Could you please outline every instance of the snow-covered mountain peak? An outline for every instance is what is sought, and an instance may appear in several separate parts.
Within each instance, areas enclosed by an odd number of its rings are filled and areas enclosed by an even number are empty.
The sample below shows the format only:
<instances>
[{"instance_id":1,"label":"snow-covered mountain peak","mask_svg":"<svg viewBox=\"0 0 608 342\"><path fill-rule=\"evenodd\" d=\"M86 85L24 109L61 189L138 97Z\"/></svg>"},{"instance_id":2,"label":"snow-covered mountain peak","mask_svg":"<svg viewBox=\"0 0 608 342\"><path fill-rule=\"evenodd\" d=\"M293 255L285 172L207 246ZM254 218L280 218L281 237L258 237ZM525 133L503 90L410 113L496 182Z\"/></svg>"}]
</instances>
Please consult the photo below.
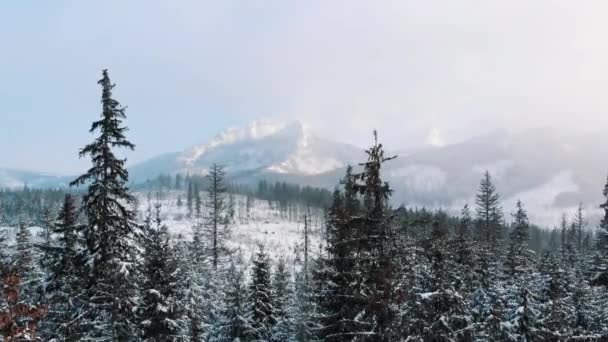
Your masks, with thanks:
<instances>
[{"instance_id":1,"label":"snow-covered mountain peak","mask_svg":"<svg viewBox=\"0 0 608 342\"><path fill-rule=\"evenodd\" d=\"M188 166L192 166L194 162L207 152L217 147L236 143L249 140L256 140L275 134L284 129L287 125L286 123L266 121L255 121L244 127L233 127L226 129L218 134L209 142L195 146L185 151L179 158Z\"/></svg>"},{"instance_id":2,"label":"snow-covered mountain peak","mask_svg":"<svg viewBox=\"0 0 608 342\"><path fill-rule=\"evenodd\" d=\"M178 153L163 155L131 168L136 179L149 178L151 173L176 173L205 174L211 164L217 163L225 166L227 172L233 175L244 174L251 174L303 176L317 175L338 169L351 162L361 152L358 148L318 137L308 125L299 121L278 122L266 121L256 121L246 126L226 129L204 144L197 145Z\"/></svg>"}]
</instances>

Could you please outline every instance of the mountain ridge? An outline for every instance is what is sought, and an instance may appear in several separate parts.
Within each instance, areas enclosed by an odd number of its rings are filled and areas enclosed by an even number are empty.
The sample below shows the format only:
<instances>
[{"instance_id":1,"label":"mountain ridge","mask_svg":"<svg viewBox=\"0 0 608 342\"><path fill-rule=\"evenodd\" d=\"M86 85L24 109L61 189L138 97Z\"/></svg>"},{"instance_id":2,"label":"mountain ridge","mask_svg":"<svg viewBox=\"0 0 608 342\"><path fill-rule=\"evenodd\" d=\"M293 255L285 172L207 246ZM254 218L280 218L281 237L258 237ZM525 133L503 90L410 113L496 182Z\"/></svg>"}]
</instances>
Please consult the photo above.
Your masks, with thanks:
<instances>
[{"instance_id":1,"label":"mountain ridge","mask_svg":"<svg viewBox=\"0 0 608 342\"><path fill-rule=\"evenodd\" d=\"M571 211L580 202L588 203L590 211L601 199L601 190L608 166L608 153L599 142L602 138L602 133L566 133L544 128L516 132L496 131L452 144L411 149L385 165L384 173L394 190L394 201L412 206L428 206L455 211L466 202L472 205L481 174L487 169L492 175L507 210L520 198L544 222L555 222L561 211ZM319 137L300 121L286 123L256 122L244 127L227 129L205 143L192 146L181 151L162 154L130 167L130 178L133 183L142 183L161 174L205 174L212 162L224 165L231 181L244 184L254 184L259 180L282 181L332 189L343 175L346 165L356 165L365 159L364 149L355 146ZM65 186L73 178L7 170L1 169L0 174L0 186Z\"/></svg>"}]
</instances>

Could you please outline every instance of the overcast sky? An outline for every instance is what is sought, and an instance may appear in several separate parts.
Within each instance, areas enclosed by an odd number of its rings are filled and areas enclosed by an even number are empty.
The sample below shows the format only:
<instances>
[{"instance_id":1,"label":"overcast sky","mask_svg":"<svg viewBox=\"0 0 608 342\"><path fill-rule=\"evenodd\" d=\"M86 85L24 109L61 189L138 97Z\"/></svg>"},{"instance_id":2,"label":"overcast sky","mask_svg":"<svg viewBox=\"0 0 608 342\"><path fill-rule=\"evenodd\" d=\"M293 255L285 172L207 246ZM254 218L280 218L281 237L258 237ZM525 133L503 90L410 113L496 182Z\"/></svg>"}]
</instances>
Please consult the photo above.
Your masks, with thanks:
<instances>
[{"instance_id":1,"label":"overcast sky","mask_svg":"<svg viewBox=\"0 0 608 342\"><path fill-rule=\"evenodd\" d=\"M32 1L0 1L0 167L68 173L81 172L88 161L78 161L77 150L92 139L87 130L100 113L100 89L96 83L102 69L107 67L116 86L115 97L126 107L131 138L138 150L129 155L131 163L203 142L228 126L242 126L255 119L304 120L323 136L363 146L369 142L371 127L377 128L388 146L401 149L431 141L448 143L497 128L521 128L549 125L561 128L575 126L606 127L608 106L608 1L464 1L283 1L152 1Z\"/></svg>"}]
</instances>

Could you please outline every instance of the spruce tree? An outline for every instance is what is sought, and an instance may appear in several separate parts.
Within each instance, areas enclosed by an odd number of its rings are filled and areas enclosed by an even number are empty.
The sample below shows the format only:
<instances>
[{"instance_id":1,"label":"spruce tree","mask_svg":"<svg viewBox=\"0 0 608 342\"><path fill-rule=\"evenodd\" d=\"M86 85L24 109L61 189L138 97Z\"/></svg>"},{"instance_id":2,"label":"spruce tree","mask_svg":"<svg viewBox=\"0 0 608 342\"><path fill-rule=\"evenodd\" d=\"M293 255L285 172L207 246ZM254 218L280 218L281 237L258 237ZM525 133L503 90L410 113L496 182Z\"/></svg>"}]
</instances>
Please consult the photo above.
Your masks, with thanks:
<instances>
[{"instance_id":1,"label":"spruce tree","mask_svg":"<svg viewBox=\"0 0 608 342\"><path fill-rule=\"evenodd\" d=\"M209 257L213 271L217 270L222 258L230 253L226 244L230 234L229 226L230 222L230 218L226 201L226 195L227 189L225 183L225 174L221 165L214 164L209 168L207 193L208 197L205 203L207 214L205 221L205 237L209 243L208 248Z\"/></svg>"},{"instance_id":2,"label":"spruce tree","mask_svg":"<svg viewBox=\"0 0 608 342\"><path fill-rule=\"evenodd\" d=\"M488 244L495 250L497 242L501 237L501 222L503 218L502 212L502 208L500 204L500 197L496 190L491 177L488 171L486 171L480 183L477 195L476 196L476 221L479 239Z\"/></svg>"},{"instance_id":3,"label":"spruce tree","mask_svg":"<svg viewBox=\"0 0 608 342\"><path fill-rule=\"evenodd\" d=\"M43 296L42 289L42 284L43 276L37 266L38 258L38 250L34 248L31 231L25 222L20 222L18 227L15 244L15 250L12 259L11 272L19 277L21 286L19 296L20 300L27 305L35 305L40 304Z\"/></svg>"},{"instance_id":4,"label":"spruce tree","mask_svg":"<svg viewBox=\"0 0 608 342\"><path fill-rule=\"evenodd\" d=\"M294 303L292 302L293 296L291 277L289 271L287 270L285 258L281 257L278 261L272 277L272 294L274 313L276 323L272 330L271 337L271 341L276 342L288 341L294 338L293 318L289 309Z\"/></svg>"},{"instance_id":5,"label":"spruce tree","mask_svg":"<svg viewBox=\"0 0 608 342\"><path fill-rule=\"evenodd\" d=\"M247 293L244 271L239 263L232 261L226 273L226 284L223 309L220 319L216 323L217 329L216 337L212 341L221 342L246 341L252 332L251 319L249 312Z\"/></svg>"},{"instance_id":6,"label":"spruce tree","mask_svg":"<svg viewBox=\"0 0 608 342\"><path fill-rule=\"evenodd\" d=\"M196 219L193 228L193 234L192 238L183 249L180 257L183 274L181 278L183 292L182 295L182 306L186 313L188 321L188 333L191 342L197 342L203 340L208 329L204 317L203 309L205 305L205 283L209 275L203 232L202 219Z\"/></svg>"},{"instance_id":7,"label":"spruce tree","mask_svg":"<svg viewBox=\"0 0 608 342\"><path fill-rule=\"evenodd\" d=\"M187 208L188 210L187 215L190 219L191 215L192 217L193 209L194 191L192 181L188 182L187 201Z\"/></svg>"},{"instance_id":8,"label":"spruce tree","mask_svg":"<svg viewBox=\"0 0 608 342\"><path fill-rule=\"evenodd\" d=\"M83 227L78 222L77 210L74 199L70 194L66 194L62 208L54 225L52 233L56 238L49 248L49 275L47 282L48 301L51 308L48 315L47 323L50 328L49 339L56 339L64 341L78 341L81 337L79 314L84 307L81 299L84 275L83 255L84 243L81 233Z\"/></svg>"},{"instance_id":9,"label":"spruce tree","mask_svg":"<svg viewBox=\"0 0 608 342\"><path fill-rule=\"evenodd\" d=\"M522 276L528 273L531 269L532 257L531 252L528 247L529 235L529 223L527 213L523 207L522 201L518 201L516 206L517 210L514 216L513 228L511 232L509 248L507 258L507 271L510 276Z\"/></svg>"},{"instance_id":10,"label":"spruce tree","mask_svg":"<svg viewBox=\"0 0 608 342\"><path fill-rule=\"evenodd\" d=\"M156 204L154 214L149 213L144 226L143 242L142 269L143 282L140 287L142 302L139 309L139 318L141 323L143 340L153 342L178 341L180 336L181 316L181 308L178 304L178 263L174 249L170 239L167 226L163 223L161 215L161 204Z\"/></svg>"},{"instance_id":11,"label":"spruce tree","mask_svg":"<svg viewBox=\"0 0 608 342\"><path fill-rule=\"evenodd\" d=\"M276 321L274 313L271 282L270 265L270 261L268 256L264 250L264 246L260 245L253 261L253 266L251 272L251 282L249 288L250 297L249 299L251 310L251 330L249 333L253 341L269 341L272 329Z\"/></svg>"},{"instance_id":12,"label":"spruce tree","mask_svg":"<svg viewBox=\"0 0 608 342\"><path fill-rule=\"evenodd\" d=\"M597 234L597 241L596 243L598 251L596 266L595 267L596 271L591 283L597 286L599 285L608 286L608 178L603 190L604 202L599 206L603 211L603 216L600 222Z\"/></svg>"},{"instance_id":13,"label":"spruce tree","mask_svg":"<svg viewBox=\"0 0 608 342\"><path fill-rule=\"evenodd\" d=\"M90 132L99 134L94 141L83 148L80 152L81 157L90 156L92 165L87 172L73 181L70 185L87 185L87 193L83 196L82 209L87 219L87 225L84 232L87 245L90 269L87 278L87 335L83 338L99 340L130 340L138 335L134 311L137 296L136 289L133 285L136 279L136 249L133 242L139 230L135 221L136 215L131 206L135 200L128 187L128 173L125 167L126 160L118 158L114 152L116 148L134 149L134 145L124 136L128 128L122 125L126 110L112 96L112 91L115 85L111 83L107 70L103 70L102 77L98 82L102 88L102 109L101 118L92 124Z\"/></svg>"},{"instance_id":14,"label":"spruce tree","mask_svg":"<svg viewBox=\"0 0 608 342\"><path fill-rule=\"evenodd\" d=\"M585 216L584 211L583 204L580 202L573 220L573 224L575 228L576 249L580 254L581 250L582 252L584 235L587 224L587 220Z\"/></svg>"}]
</instances>

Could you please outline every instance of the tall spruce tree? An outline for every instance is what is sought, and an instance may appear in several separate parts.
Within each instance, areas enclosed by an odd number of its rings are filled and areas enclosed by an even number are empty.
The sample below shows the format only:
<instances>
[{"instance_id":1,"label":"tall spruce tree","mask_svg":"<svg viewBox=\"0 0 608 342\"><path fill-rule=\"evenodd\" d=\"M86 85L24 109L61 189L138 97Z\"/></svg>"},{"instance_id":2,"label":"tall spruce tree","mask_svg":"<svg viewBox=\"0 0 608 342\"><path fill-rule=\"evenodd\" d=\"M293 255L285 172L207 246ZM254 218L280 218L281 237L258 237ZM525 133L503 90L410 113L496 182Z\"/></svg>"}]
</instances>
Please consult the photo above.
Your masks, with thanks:
<instances>
[{"instance_id":1,"label":"tall spruce tree","mask_svg":"<svg viewBox=\"0 0 608 342\"><path fill-rule=\"evenodd\" d=\"M573 224L575 228L576 249L580 253L583 248L583 243L584 235L587 224L587 219L585 216L583 204L579 203L577 210L573 219Z\"/></svg>"},{"instance_id":2,"label":"tall spruce tree","mask_svg":"<svg viewBox=\"0 0 608 342\"><path fill-rule=\"evenodd\" d=\"M476 221L479 239L495 248L498 239L500 239L502 235L501 228L502 218L503 220L502 208L500 204L500 197L496 190L489 172L486 171L480 183L475 202L477 206L476 211Z\"/></svg>"},{"instance_id":3,"label":"tall spruce tree","mask_svg":"<svg viewBox=\"0 0 608 342\"><path fill-rule=\"evenodd\" d=\"M189 181L188 183L187 198L187 207L188 211L187 216L190 217L192 216L193 210L194 191L192 181Z\"/></svg>"},{"instance_id":4,"label":"tall spruce tree","mask_svg":"<svg viewBox=\"0 0 608 342\"><path fill-rule=\"evenodd\" d=\"M225 173L222 166L214 164L209 168L207 193L208 197L205 203L207 214L205 221L205 236L208 242L208 249L209 257L213 270L217 270L222 258L228 255L229 251L226 242L229 237L230 233L229 227L230 221L226 199L227 189L225 183Z\"/></svg>"},{"instance_id":5,"label":"tall spruce tree","mask_svg":"<svg viewBox=\"0 0 608 342\"><path fill-rule=\"evenodd\" d=\"M90 132L99 134L94 141L83 148L80 152L81 157L90 156L92 165L87 172L73 181L70 185L87 185L87 191L83 198L82 207L87 219L87 224L84 232L87 245L90 269L87 278L87 297L88 304L86 317L87 333L84 338L99 341L120 340L125 341L133 339L138 335L138 326L134 316L137 294L136 288L132 286L136 279L136 248L133 242L140 229L135 221L136 215L131 206L135 200L128 187L128 173L125 167L126 159L119 159L113 151L117 148L134 149L134 145L124 136L128 129L121 124L125 116L125 109L112 96L112 91L115 85L111 83L107 70L104 69L99 83L102 88L102 109L101 118L92 124Z\"/></svg>"},{"instance_id":6,"label":"tall spruce tree","mask_svg":"<svg viewBox=\"0 0 608 342\"><path fill-rule=\"evenodd\" d=\"M378 142L376 130L374 133L374 144L366 152L368 158L366 162L360 164L363 168L362 172L354 176L356 190L363 197L364 211L362 218L354 217L351 222L357 227L357 238L359 246L358 259L358 265L361 276L359 280L362 285L366 303L362 317L356 318L367 323L368 328L365 334L365 340L374 341L390 341L395 338L393 329L396 316L394 308L390 305L394 298L394 287L396 272L394 261L395 253L392 210L389 205L389 201L392 191L387 182L383 181L381 174L382 164L395 158L397 156L386 157L383 145Z\"/></svg>"}]
</instances>

